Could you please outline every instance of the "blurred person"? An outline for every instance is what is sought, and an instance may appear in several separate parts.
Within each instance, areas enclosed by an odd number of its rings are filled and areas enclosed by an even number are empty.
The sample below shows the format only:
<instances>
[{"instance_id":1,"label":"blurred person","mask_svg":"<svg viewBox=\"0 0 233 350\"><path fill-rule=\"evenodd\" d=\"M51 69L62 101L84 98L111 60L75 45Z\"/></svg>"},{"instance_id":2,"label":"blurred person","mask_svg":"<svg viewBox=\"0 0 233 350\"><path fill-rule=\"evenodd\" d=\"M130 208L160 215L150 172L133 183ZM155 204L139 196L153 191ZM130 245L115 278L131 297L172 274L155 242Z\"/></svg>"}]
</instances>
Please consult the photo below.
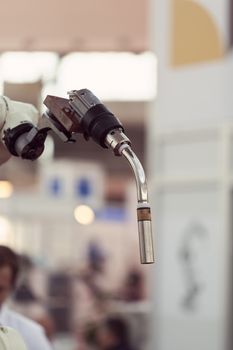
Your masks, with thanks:
<instances>
[{"instance_id":1,"label":"blurred person","mask_svg":"<svg viewBox=\"0 0 233 350\"><path fill-rule=\"evenodd\" d=\"M123 284L123 287L120 292L120 298L128 302L135 302L143 300L146 297L145 292L145 286L144 277L141 271L135 268L133 268L128 271Z\"/></svg>"},{"instance_id":2,"label":"blurred person","mask_svg":"<svg viewBox=\"0 0 233 350\"><path fill-rule=\"evenodd\" d=\"M87 345L87 333L89 333L90 325L96 325L106 317L108 307L109 293L107 289L107 285L105 268L106 262L106 256L101 246L96 242L91 241L87 248L87 259L86 266L79 272L76 280L74 294L75 292L74 321L77 332L79 347L86 349L85 345Z\"/></svg>"},{"instance_id":3,"label":"blurred person","mask_svg":"<svg viewBox=\"0 0 233 350\"><path fill-rule=\"evenodd\" d=\"M30 273L33 272L34 264L31 259L31 258L26 255L21 255L19 259L20 259L20 275L19 279L20 281L17 286L13 295L11 305L13 310L33 320L41 325L44 329L47 337L51 339L54 333L54 323L50 315L49 315L42 302L33 289L32 284L30 280Z\"/></svg>"},{"instance_id":4,"label":"blurred person","mask_svg":"<svg viewBox=\"0 0 233 350\"><path fill-rule=\"evenodd\" d=\"M102 323L97 332L96 337L97 350L136 350L131 345L129 328L127 323L121 318L117 317L109 317Z\"/></svg>"},{"instance_id":5,"label":"blurred person","mask_svg":"<svg viewBox=\"0 0 233 350\"><path fill-rule=\"evenodd\" d=\"M105 254L101 247L96 242L92 242L88 245L87 254L87 266L81 275L82 281L86 284L90 291L96 299L101 300L105 298L106 294L104 287L103 278L105 278L105 267L106 259Z\"/></svg>"},{"instance_id":6,"label":"blurred person","mask_svg":"<svg viewBox=\"0 0 233 350\"><path fill-rule=\"evenodd\" d=\"M51 340L54 334L54 323L51 317L45 309L42 304L40 300L34 293L31 288L29 284L21 284L14 293L12 302L10 304L13 310L21 314L34 321L42 326L45 332L47 337Z\"/></svg>"},{"instance_id":7,"label":"blurred person","mask_svg":"<svg viewBox=\"0 0 233 350\"><path fill-rule=\"evenodd\" d=\"M11 328L7 327L0 327L0 349L3 350L27 350L26 346L22 338L17 331Z\"/></svg>"},{"instance_id":8,"label":"blurred person","mask_svg":"<svg viewBox=\"0 0 233 350\"><path fill-rule=\"evenodd\" d=\"M11 310L6 304L7 300L16 287L16 283L19 272L19 258L17 254L9 248L5 246L0 245L0 324L4 326L13 328L19 332L24 340L28 350L50 350L52 349L50 344L44 333L43 328L35 322L23 316L18 313Z\"/></svg>"}]
</instances>

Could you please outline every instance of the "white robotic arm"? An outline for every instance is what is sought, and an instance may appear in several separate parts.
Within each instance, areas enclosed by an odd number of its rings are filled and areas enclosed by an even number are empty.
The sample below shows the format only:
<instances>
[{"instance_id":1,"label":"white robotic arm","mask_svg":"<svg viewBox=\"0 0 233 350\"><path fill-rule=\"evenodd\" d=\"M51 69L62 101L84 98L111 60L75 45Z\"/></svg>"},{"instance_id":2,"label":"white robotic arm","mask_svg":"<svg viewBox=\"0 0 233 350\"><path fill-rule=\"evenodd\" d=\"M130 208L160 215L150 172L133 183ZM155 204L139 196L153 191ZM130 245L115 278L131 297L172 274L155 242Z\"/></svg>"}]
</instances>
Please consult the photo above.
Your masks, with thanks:
<instances>
[{"instance_id":1,"label":"white robotic arm","mask_svg":"<svg viewBox=\"0 0 233 350\"><path fill-rule=\"evenodd\" d=\"M20 124L28 122L37 125L39 120L39 113L35 107L33 105L21 102L15 101L10 100L8 97L2 96L1 95L0 104L0 126L1 134L2 138L4 135L4 131L8 129L8 128L12 129Z\"/></svg>"},{"instance_id":2,"label":"white robotic arm","mask_svg":"<svg viewBox=\"0 0 233 350\"><path fill-rule=\"evenodd\" d=\"M11 100L5 96L1 96L0 101L0 165L9 159L11 155L18 156L22 158L34 160L40 156L44 149L44 142L46 138L48 129L44 129L38 130L37 126L39 122L40 116L38 111L33 105Z\"/></svg>"}]
</instances>

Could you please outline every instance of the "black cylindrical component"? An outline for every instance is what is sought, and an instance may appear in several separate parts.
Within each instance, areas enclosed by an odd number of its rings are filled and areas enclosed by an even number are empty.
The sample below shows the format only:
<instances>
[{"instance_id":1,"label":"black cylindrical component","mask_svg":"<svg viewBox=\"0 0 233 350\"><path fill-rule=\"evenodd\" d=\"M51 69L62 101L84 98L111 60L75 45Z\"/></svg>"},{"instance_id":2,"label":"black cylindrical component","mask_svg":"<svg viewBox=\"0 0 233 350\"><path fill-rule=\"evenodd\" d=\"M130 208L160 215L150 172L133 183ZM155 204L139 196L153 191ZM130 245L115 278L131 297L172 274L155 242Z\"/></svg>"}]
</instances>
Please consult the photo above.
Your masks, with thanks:
<instances>
[{"instance_id":1,"label":"black cylindrical component","mask_svg":"<svg viewBox=\"0 0 233 350\"><path fill-rule=\"evenodd\" d=\"M10 128L5 131L3 140L10 153L15 156L20 157L24 159L34 160L38 158L42 154L44 150L44 145L47 135L49 128L44 128L39 130L30 123L23 123L11 129Z\"/></svg>"},{"instance_id":2,"label":"black cylindrical component","mask_svg":"<svg viewBox=\"0 0 233 350\"><path fill-rule=\"evenodd\" d=\"M103 148L107 148L105 141L107 134L112 131L116 129L120 129L120 130L124 131L122 125L116 116L109 111L103 104L97 104L89 109L81 119L81 125L86 135L87 136L93 138L96 143L100 144Z\"/></svg>"},{"instance_id":3,"label":"black cylindrical component","mask_svg":"<svg viewBox=\"0 0 233 350\"><path fill-rule=\"evenodd\" d=\"M30 123L22 123L17 126L11 129L10 128L5 131L4 134L3 140L10 153L15 156L19 156L15 147L16 143L16 142L20 136L30 131L33 127L34 126Z\"/></svg>"}]
</instances>

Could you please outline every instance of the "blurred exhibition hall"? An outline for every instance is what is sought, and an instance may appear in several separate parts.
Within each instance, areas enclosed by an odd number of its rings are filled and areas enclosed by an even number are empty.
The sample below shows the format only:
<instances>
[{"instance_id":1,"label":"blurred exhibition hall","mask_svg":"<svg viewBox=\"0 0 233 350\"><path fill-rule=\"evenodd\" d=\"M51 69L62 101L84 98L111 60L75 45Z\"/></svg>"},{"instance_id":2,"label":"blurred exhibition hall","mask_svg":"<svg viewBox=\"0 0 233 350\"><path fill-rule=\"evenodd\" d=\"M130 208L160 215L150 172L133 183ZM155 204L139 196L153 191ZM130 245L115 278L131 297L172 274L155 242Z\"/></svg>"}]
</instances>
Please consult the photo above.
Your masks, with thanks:
<instances>
[{"instance_id":1,"label":"blurred exhibition hall","mask_svg":"<svg viewBox=\"0 0 233 350\"><path fill-rule=\"evenodd\" d=\"M233 345L233 258L232 253L233 241L233 2L229 0L39 0L9 0L1 3L0 21L0 326L15 328L28 350L233 350ZM150 233L150 205L152 221L152 237ZM101 102L86 91L90 90Z\"/></svg>"}]
</instances>

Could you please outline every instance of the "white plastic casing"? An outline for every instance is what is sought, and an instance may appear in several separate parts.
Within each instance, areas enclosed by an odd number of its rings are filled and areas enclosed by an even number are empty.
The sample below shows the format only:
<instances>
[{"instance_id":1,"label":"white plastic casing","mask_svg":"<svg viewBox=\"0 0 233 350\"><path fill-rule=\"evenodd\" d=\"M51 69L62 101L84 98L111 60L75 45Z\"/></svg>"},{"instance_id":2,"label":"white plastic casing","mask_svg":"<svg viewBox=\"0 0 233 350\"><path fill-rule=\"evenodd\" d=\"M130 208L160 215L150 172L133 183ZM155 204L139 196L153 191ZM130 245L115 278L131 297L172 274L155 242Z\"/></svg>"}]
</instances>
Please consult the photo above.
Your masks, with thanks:
<instances>
[{"instance_id":1,"label":"white plastic casing","mask_svg":"<svg viewBox=\"0 0 233 350\"><path fill-rule=\"evenodd\" d=\"M1 96L0 99L0 165L6 162L11 156L11 155L4 145L3 136L4 138L4 131L9 128L11 129L17 126L22 123L28 122L33 124L35 126L38 124L40 116L38 111L33 105L26 103L11 100L5 96Z\"/></svg>"}]
</instances>

